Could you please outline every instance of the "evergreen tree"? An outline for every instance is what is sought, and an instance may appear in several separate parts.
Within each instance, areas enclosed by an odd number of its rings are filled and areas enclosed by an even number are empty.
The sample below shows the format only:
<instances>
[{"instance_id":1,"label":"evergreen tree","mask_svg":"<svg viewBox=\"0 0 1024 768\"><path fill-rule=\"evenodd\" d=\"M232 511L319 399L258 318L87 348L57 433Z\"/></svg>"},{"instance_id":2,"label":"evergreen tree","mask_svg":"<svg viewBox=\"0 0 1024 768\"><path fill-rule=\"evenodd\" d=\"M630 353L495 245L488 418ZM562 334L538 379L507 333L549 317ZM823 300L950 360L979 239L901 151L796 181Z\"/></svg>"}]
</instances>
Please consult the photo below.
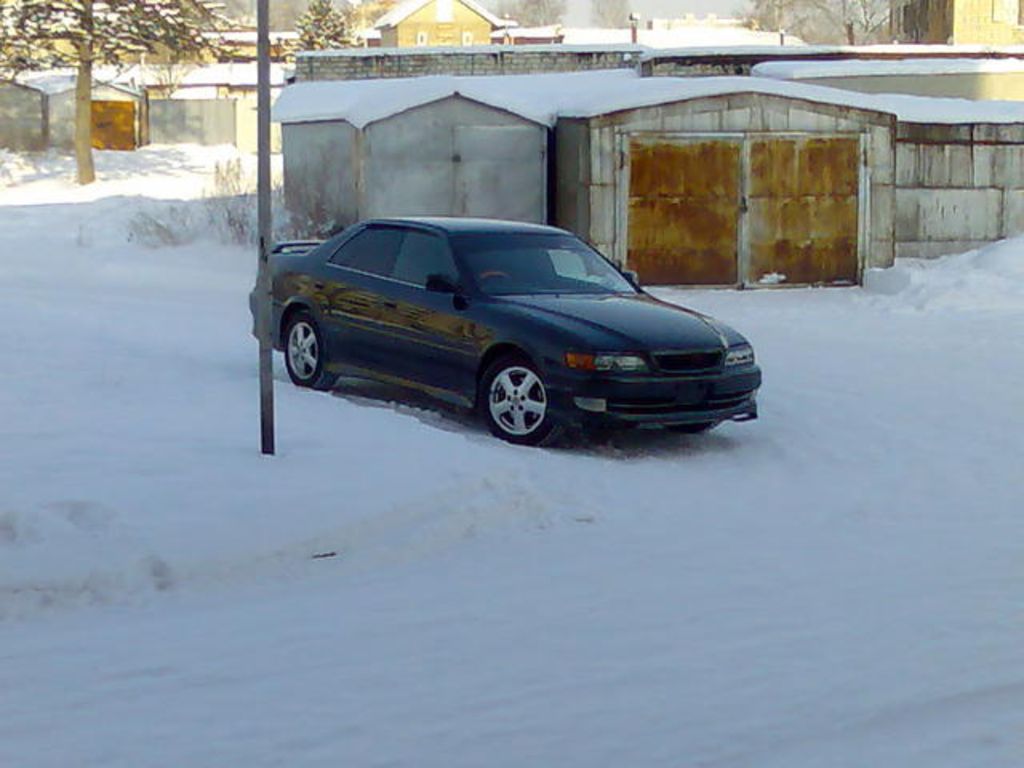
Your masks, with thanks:
<instances>
[{"instance_id":1,"label":"evergreen tree","mask_svg":"<svg viewBox=\"0 0 1024 768\"><path fill-rule=\"evenodd\" d=\"M352 7L346 3L344 11L333 6L332 0L310 0L307 10L296 20L296 29L299 34L299 40L303 50L321 50L351 46L353 37L352 20Z\"/></svg>"},{"instance_id":2,"label":"evergreen tree","mask_svg":"<svg viewBox=\"0 0 1024 768\"><path fill-rule=\"evenodd\" d=\"M0 3L0 55L3 69L12 72L66 65L76 69L75 146L79 184L89 184L95 179L91 147L91 110L92 72L94 64L116 64L136 59L142 54L164 53L177 58L200 57L203 52L214 49L215 44L203 36L203 32L212 30L216 23L215 15L196 0L9 0Z\"/></svg>"}]
</instances>

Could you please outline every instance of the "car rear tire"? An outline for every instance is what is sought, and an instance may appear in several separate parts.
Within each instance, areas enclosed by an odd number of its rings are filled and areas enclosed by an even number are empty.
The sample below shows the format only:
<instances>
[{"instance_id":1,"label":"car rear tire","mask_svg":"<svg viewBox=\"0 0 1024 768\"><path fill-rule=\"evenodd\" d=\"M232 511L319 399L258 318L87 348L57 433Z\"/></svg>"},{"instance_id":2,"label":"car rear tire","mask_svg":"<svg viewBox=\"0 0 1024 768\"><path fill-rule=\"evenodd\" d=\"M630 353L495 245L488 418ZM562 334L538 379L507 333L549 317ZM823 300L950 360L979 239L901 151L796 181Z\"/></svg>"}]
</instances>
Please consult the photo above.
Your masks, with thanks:
<instances>
[{"instance_id":1,"label":"car rear tire","mask_svg":"<svg viewBox=\"0 0 1024 768\"><path fill-rule=\"evenodd\" d=\"M330 389L334 378L324 371L326 351L322 334L317 323L308 312L300 311L289 318L285 332L284 353L287 371L293 383L298 386L321 390Z\"/></svg>"},{"instance_id":2,"label":"car rear tire","mask_svg":"<svg viewBox=\"0 0 1024 768\"><path fill-rule=\"evenodd\" d=\"M492 434L510 443L533 446L549 444L555 441L562 431L557 419L550 409L550 402L542 376L529 360L521 356L505 356L488 367L481 379L478 399L481 412Z\"/></svg>"}]
</instances>

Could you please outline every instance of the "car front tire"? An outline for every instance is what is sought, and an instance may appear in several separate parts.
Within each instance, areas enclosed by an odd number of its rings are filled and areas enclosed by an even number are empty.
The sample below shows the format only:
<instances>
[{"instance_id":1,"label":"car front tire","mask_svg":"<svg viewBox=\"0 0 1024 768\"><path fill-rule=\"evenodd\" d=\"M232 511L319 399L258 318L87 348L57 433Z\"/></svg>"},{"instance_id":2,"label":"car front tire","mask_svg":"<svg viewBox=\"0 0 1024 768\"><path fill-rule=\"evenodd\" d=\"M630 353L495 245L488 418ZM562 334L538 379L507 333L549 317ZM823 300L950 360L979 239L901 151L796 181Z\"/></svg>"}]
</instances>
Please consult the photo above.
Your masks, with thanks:
<instances>
[{"instance_id":1,"label":"car front tire","mask_svg":"<svg viewBox=\"0 0 1024 768\"><path fill-rule=\"evenodd\" d=\"M321 390L329 390L334 378L324 371L326 352L322 333L317 323L309 313L302 311L290 316L285 332L284 354L288 373L293 383L298 386Z\"/></svg>"},{"instance_id":2,"label":"car front tire","mask_svg":"<svg viewBox=\"0 0 1024 768\"><path fill-rule=\"evenodd\" d=\"M533 446L549 444L555 441L561 433L561 428L551 410L547 390L541 374L529 360L520 356L506 356L490 365L481 379L479 394L479 407L492 434L510 443Z\"/></svg>"}]
</instances>

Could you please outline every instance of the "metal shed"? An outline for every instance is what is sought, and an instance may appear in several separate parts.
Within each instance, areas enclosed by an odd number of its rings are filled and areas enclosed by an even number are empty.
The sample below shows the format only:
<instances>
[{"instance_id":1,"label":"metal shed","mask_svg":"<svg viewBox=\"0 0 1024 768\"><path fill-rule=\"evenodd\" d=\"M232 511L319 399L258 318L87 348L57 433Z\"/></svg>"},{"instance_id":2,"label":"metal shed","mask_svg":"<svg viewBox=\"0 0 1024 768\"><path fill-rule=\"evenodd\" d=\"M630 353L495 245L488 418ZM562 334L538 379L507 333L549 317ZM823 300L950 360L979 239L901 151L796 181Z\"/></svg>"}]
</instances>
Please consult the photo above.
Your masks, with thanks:
<instances>
[{"instance_id":1,"label":"metal shed","mask_svg":"<svg viewBox=\"0 0 1024 768\"><path fill-rule=\"evenodd\" d=\"M410 91L408 82L389 80L354 83L309 83L286 88L274 112L282 124L285 203L294 220L324 232L369 217L393 215L460 215L543 222L548 218L547 187L548 126L505 109L487 104L427 81Z\"/></svg>"},{"instance_id":2,"label":"metal shed","mask_svg":"<svg viewBox=\"0 0 1024 768\"><path fill-rule=\"evenodd\" d=\"M48 128L46 116L46 99L43 93L35 89L10 81L0 82L0 147L20 151L38 151L44 149L48 142Z\"/></svg>"},{"instance_id":3,"label":"metal shed","mask_svg":"<svg viewBox=\"0 0 1024 768\"><path fill-rule=\"evenodd\" d=\"M91 113L93 146L98 149L131 150L143 143L145 122L145 100L140 92L126 85L101 81L100 77L114 76L115 72L108 70L95 72L91 98ZM37 94L42 113L41 120L44 146L65 149L73 147L74 142L76 74L71 69L24 73L19 76L19 83Z\"/></svg>"},{"instance_id":4,"label":"metal shed","mask_svg":"<svg viewBox=\"0 0 1024 768\"><path fill-rule=\"evenodd\" d=\"M694 83L694 95L618 110L581 109L558 120L556 128L556 224L577 232L618 262L639 272L645 283L691 285L853 284L859 282L865 268L891 266L894 256L895 117L889 113L850 106L840 96L831 104L823 88L816 94L766 90L756 83L745 86L734 77Z\"/></svg>"},{"instance_id":5,"label":"metal shed","mask_svg":"<svg viewBox=\"0 0 1024 768\"><path fill-rule=\"evenodd\" d=\"M92 118L92 142L95 149L132 150L137 148L141 142L143 99L140 93L124 86L108 84L94 84L92 92L91 114ZM74 82L67 88L50 93L48 100L49 106L50 142L53 147L68 148L74 145L75 99Z\"/></svg>"}]
</instances>

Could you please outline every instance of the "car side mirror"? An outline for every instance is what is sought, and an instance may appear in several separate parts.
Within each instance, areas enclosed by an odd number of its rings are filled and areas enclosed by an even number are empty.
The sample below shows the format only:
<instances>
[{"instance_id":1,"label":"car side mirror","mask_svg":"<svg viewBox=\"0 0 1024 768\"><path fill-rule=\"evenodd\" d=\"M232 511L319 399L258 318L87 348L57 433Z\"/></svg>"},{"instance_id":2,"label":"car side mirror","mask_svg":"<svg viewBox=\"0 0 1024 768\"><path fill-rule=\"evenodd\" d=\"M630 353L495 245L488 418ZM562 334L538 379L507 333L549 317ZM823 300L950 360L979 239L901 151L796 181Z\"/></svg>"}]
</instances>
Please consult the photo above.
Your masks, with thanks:
<instances>
[{"instance_id":1,"label":"car side mirror","mask_svg":"<svg viewBox=\"0 0 1024 768\"><path fill-rule=\"evenodd\" d=\"M425 287L427 291L439 293L449 293L454 294L458 292L458 288L454 281L449 276L441 274L430 274L427 278Z\"/></svg>"},{"instance_id":2,"label":"car side mirror","mask_svg":"<svg viewBox=\"0 0 1024 768\"><path fill-rule=\"evenodd\" d=\"M634 287L638 289L641 287L640 281L638 273L632 270L622 270L622 274L630 284Z\"/></svg>"}]
</instances>

